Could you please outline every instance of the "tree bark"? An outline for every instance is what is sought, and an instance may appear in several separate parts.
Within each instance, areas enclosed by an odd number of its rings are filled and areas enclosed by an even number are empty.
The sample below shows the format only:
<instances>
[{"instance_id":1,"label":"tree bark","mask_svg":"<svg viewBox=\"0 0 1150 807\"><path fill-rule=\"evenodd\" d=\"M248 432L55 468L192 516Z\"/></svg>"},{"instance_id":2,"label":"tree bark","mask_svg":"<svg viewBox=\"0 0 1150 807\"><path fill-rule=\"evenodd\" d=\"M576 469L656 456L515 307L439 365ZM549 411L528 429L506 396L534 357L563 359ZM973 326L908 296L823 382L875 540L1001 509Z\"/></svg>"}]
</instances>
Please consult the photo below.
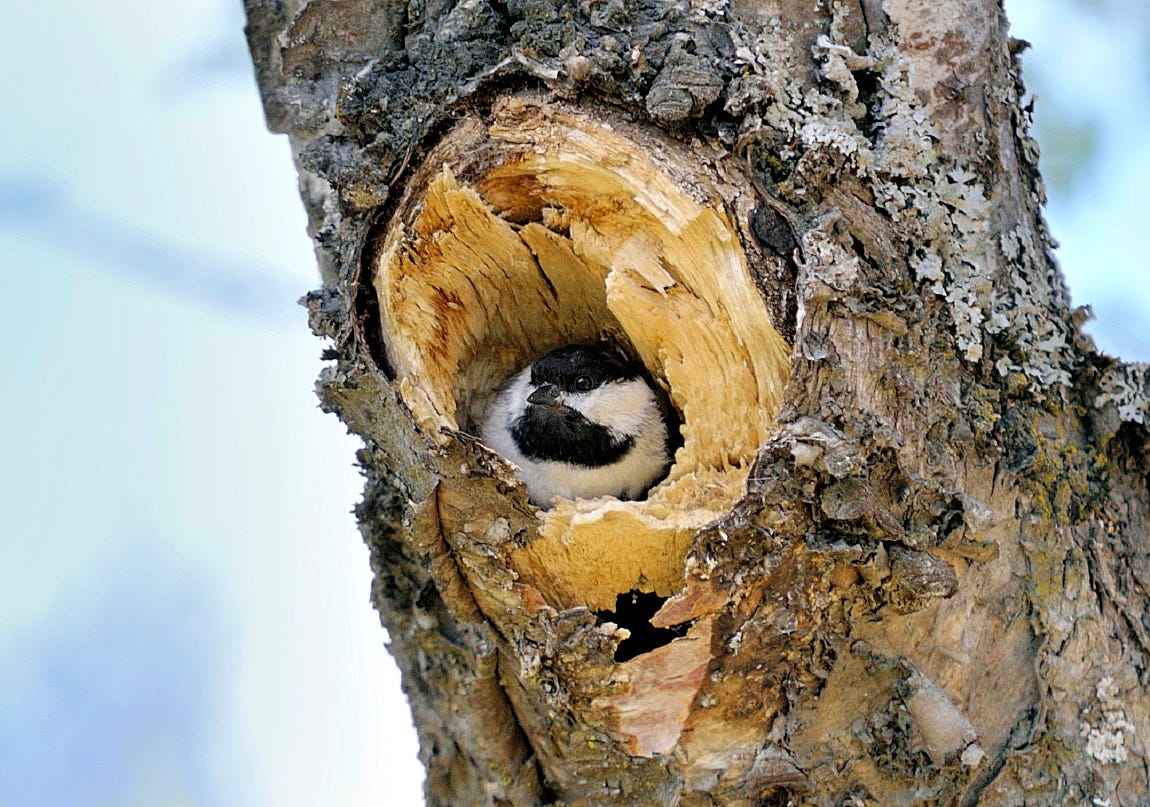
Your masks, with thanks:
<instances>
[{"instance_id":1,"label":"tree bark","mask_svg":"<svg viewBox=\"0 0 1150 807\"><path fill-rule=\"evenodd\" d=\"M246 0L250 44L270 128L290 135L325 286L306 298L314 331L331 342L318 394L364 442L365 497L357 512L376 575L372 592L414 712L431 805L1150 804L1148 669L1150 563L1146 369L1100 356L1078 330L1086 312L1071 310L1039 209L1044 195L1012 41L1000 5L984 0L800 3L783 0L701 0L647 4L503 0ZM682 421L683 445L667 478L642 501L578 500L535 509L508 464L471 436L499 381L553 346L605 337L631 352L667 391Z\"/></svg>"}]
</instances>

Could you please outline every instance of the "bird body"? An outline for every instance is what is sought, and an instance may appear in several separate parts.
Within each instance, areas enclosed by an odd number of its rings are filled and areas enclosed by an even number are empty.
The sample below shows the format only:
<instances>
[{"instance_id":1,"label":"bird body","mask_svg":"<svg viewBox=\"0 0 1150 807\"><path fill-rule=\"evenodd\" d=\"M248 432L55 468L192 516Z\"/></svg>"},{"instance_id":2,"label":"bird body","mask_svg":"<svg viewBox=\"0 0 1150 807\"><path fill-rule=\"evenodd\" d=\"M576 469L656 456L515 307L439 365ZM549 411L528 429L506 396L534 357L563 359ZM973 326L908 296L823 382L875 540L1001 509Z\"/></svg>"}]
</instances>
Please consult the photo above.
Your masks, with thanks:
<instances>
[{"instance_id":1,"label":"bird body","mask_svg":"<svg viewBox=\"0 0 1150 807\"><path fill-rule=\"evenodd\" d=\"M532 502L545 507L556 498L589 498L610 495L623 499L638 499L666 473L671 461L667 407L636 366L600 346L570 345L553 350L503 382L485 416L481 436L485 443L518 466Z\"/></svg>"}]
</instances>

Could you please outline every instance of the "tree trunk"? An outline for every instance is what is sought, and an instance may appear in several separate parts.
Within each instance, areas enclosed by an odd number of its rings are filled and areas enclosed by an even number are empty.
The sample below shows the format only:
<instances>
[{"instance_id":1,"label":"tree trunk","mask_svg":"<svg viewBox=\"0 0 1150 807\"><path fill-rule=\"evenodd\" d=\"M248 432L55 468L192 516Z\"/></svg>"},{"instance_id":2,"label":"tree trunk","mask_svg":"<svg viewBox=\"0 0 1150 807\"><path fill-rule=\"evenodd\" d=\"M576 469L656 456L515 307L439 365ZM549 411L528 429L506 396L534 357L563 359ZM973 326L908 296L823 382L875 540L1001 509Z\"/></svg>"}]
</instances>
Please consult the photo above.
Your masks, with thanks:
<instances>
[{"instance_id":1,"label":"tree trunk","mask_svg":"<svg viewBox=\"0 0 1150 807\"><path fill-rule=\"evenodd\" d=\"M984 0L798 3L787 0L694 0L676 3L335 0L246 0L249 38L270 127L291 136L325 287L307 297L313 330L332 341L319 395L364 442L365 497L357 512L376 572L373 594L414 711L431 805L1148 804L1150 564L1146 370L1098 355L1078 330L1039 209L1043 196L1015 55L1000 5ZM644 501L576 500L533 508L510 466L471 436L499 381L554 346L604 337L643 361L681 416L683 442L668 477Z\"/></svg>"}]
</instances>

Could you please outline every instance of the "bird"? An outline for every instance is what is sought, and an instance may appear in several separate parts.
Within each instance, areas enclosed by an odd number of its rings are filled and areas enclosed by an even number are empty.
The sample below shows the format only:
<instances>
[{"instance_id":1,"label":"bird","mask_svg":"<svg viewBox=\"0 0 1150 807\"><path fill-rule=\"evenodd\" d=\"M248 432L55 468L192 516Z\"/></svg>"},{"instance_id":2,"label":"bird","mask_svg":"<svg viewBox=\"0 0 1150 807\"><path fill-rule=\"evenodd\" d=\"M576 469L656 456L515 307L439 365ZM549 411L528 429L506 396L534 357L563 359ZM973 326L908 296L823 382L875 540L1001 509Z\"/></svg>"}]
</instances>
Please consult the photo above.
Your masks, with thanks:
<instances>
[{"instance_id":1,"label":"bird","mask_svg":"<svg viewBox=\"0 0 1150 807\"><path fill-rule=\"evenodd\" d=\"M639 363L628 360L602 345L569 344L550 351L502 382L484 416L480 433L481 441L518 467L517 477L525 483L531 504L549 508L557 498L594 498L610 495L623 500L639 499L666 474L671 464L675 445L671 427L676 415L665 395L648 380Z\"/></svg>"}]
</instances>

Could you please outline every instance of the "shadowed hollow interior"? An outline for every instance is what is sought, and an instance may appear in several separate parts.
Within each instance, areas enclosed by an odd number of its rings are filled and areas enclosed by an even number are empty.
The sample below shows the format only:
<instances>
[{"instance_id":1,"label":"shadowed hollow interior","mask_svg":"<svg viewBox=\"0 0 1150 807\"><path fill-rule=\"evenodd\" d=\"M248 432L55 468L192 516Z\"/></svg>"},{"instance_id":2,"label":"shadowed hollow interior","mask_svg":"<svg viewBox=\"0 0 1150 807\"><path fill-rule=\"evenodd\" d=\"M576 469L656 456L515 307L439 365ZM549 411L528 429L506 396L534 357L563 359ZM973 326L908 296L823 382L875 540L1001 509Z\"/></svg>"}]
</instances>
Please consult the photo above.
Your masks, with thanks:
<instances>
[{"instance_id":1,"label":"shadowed hollow interior","mask_svg":"<svg viewBox=\"0 0 1150 807\"><path fill-rule=\"evenodd\" d=\"M473 433L498 384L506 377L553 347L608 338L628 349L666 390L682 418L682 444L667 478L638 503L610 499L562 501L540 513L539 535L511 558L523 582L536 587L556 607L613 608L617 594L635 589L669 596L682 585L684 557L695 531L728 510L743 492L749 465L772 429L789 371L789 352L754 285L739 240L695 159L663 154L659 165L639 143L578 115L515 99L502 103L489 127L461 126L454 145L451 132L434 152L423 185L408 193L383 240L374 275L389 360L396 371L400 394L428 437L444 443L457 429Z\"/></svg>"}]
</instances>

